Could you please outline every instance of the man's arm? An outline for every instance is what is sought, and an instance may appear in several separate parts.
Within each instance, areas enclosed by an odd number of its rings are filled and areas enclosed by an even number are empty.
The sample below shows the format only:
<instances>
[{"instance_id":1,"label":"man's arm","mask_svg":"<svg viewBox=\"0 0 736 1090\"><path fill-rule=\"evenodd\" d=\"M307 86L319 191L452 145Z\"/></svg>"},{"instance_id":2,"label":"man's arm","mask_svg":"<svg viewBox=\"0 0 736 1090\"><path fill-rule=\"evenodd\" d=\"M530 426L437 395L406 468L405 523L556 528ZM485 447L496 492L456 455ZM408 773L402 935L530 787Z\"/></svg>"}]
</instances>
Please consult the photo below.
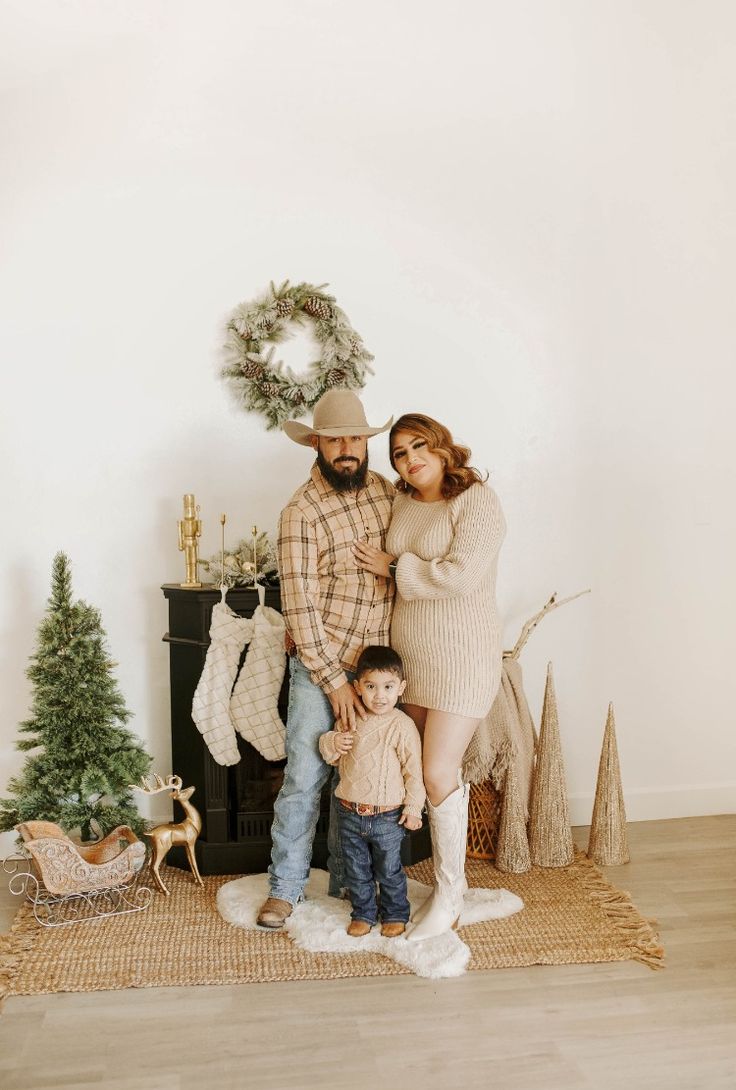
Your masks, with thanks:
<instances>
[{"instance_id":1,"label":"man's arm","mask_svg":"<svg viewBox=\"0 0 736 1090\"><path fill-rule=\"evenodd\" d=\"M325 631L319 607L320 595L317 542L313 527L295 505L288 505L282 513L279 526L278 545L282 611L300 659L310 672L312 681L322 689L330 701L335 717L354 728L356 711L364 718L365 714L358 697L348 680Z\"/></svg>"}]
</instances>

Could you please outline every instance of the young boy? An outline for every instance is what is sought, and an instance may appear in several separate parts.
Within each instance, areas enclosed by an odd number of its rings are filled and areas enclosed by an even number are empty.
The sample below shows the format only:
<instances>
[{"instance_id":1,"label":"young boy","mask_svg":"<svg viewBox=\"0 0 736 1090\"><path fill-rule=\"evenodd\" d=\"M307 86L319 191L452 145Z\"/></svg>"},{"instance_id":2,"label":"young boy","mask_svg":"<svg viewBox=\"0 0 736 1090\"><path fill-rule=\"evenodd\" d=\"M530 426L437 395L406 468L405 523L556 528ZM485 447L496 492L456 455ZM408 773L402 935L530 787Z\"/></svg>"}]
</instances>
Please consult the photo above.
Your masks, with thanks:
<instances>
[{"instance_id":1,"label":"young boy","mask_svg":"<svg viewBox=\"0 0 736 1090\"><path fill-rule=\"evenodd\" d=\"M376 881L380 891L381 935L392 938L403 934L409 915L406 878L400 860L400 846L406 831L420 829L425 795L421 764L421 740L412 719L395 707L406 686L400 656L388 646L366 646L357 663L354 686L369 714L365 720L359 720L354 731L331 730L319 738L320 753L329 764L339 766L340 780L335 792L340 804L338 811L346 883L352 900L352 919L347 933L359 938L369 933L379 916L376 895Z\"/></svg>"}]
</instances>

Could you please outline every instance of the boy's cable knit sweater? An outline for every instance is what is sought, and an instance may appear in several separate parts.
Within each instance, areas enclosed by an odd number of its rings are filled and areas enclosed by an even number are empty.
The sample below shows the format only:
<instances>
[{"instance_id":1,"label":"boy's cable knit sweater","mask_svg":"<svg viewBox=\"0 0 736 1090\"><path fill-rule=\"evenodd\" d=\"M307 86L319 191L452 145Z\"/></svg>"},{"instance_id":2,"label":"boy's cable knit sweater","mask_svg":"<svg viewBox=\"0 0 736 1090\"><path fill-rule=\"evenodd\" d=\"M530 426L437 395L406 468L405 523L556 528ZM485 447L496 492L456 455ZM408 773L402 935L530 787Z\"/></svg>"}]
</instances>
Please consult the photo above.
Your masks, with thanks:
<instances>
[{"instance_id":1,"label":"boy's cable knit sweater","mask_svg":"<svg viewBox=\"0 0 736 1090\"><path fill-rule=\"evenodd\" d=\"M403 807L403 813L420 817L426 797L421 768L421 742L415 723L404 713L395 708L381 715L369 715L364 721L358 718L352 748L345 754L338 753L334 744L338 731L325 732L319 739L319 749L326 763L339 766L340 779L335 794L346 801L377 806Z\"/></svg>"}]
</instances>

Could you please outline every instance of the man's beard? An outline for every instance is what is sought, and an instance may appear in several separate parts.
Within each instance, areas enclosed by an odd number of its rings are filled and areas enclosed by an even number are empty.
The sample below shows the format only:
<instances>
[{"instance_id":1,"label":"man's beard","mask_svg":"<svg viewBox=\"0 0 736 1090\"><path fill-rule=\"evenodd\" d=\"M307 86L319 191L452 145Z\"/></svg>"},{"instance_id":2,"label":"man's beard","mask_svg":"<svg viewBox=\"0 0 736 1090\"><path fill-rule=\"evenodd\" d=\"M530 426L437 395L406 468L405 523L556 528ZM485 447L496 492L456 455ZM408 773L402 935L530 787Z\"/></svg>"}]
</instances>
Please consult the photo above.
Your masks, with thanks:
<instances>
[{"instance_id":1,"label":"man's beard","mask_svg":"<svg viewBox=\"0 0 736 1090\"><path fill-rule=\"evenodd\" d=\"M357 459L352 458L346 460L342 467L335 467L327 461L318 448L317 453L317 463L323 476L334 489L339 492L355 491L364 487L367 479L368 463L368 453L360 464Z\"/></svg>"}]
</instances>

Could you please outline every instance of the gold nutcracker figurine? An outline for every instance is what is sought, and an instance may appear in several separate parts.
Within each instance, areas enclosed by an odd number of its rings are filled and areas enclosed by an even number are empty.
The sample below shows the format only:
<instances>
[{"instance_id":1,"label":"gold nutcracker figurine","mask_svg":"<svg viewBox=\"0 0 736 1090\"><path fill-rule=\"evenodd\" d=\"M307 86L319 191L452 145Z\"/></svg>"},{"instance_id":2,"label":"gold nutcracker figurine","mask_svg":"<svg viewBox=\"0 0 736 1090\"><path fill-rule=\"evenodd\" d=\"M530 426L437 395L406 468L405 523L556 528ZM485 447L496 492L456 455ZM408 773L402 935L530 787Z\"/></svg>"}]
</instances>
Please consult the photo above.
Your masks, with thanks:
<instances>
[{"instance_id":1,"label":"gold nutcracker figurine","mask_svg":"<svg viewBox=\"0 0 736 1090\"><path fill-rule=\"evenodd\" d=\"M198 540L202 531L202 523L198 516L200 508L195 505L195 498L193 494L185 494L183 498L184 506L184 518L178 521L178 544L179 550L185 553L186 581L179 585L183 588L197 589L203 585L197 580L198 546Z\"/></svg>"}]
</instances>

